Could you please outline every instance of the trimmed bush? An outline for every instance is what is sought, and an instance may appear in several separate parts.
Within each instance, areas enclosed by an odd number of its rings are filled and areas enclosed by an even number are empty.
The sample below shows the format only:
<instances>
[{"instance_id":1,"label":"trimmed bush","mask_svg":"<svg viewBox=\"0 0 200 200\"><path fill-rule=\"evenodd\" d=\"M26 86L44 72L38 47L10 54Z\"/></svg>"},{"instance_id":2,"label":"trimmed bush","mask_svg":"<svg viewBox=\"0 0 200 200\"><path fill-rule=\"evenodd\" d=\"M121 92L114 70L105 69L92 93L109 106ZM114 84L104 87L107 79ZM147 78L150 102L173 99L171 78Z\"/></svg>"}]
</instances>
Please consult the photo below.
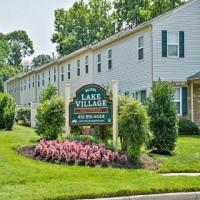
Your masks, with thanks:
<instances>
[{"instance_id":1,"label":"trimmed bush","mask_svg":"<svg viewBox=\"0 0 200 200\"><path fill-rule=\"evenodd\" d=\"M54 86L50 84L49 84L47 88L44 90L43 91L40 96L40 102L42 103L47 100L49 100L57 96L57 88Z\"/></svg>"},{"instance_id":2,"label":"trimmed bush","mask_svg":"<svg viewBox=\"0 0 200 200\"><path fill-rule=\"evenodd\" d=\"M31 123L30 125L31 121L31 112L30 108L22 108L18 110L17 113L16 119L15 119L18 124L21 125L30 127Z\"/></svg>"},{"instance_id":3,"label":"trimmed bush","mask_svg":"<svg viewBox=\"0 0 200 200\"><path fill-rule=\"evenodd\" d=\"M155 152L163 154L171 154L175 147L176 142L178 134L178 119L176 111L176 106L173 100L173 89L171 85L170 84L159 81L154 83L152 88L152 92L147 101L148 111L148 113L150 117L150 126L154 136L150 146Z\"/></svg>"},{"instance_id":4,"label":"trimmed bush","mask_svg":"<svg viewBox=\"0 0 200 200\"><path fill-rule=\"evenodd\" d=\"M140 161L140 157L141 149L144 145L147 145L151 137L151 135L149 127L149 118L146 111L145 107L139 102L133 99L126 98L122 98L120 99L121 105L119 111L119 127L121 131L121 137L123 138L123 142L124 142L123 146L126 146L130 160L134 163L138 163Z\"/></svg>"},{"instance_id":5,"label":"trimmed bush","mask_svg":"<svg viewBox=\"0 0 200 200\"><path fill-rule=\"evenodd\" d=\"M38 135L43 137L47 139L57 139L60 133L61 134L62 133L62 129L64 125L65 120L64 119L64 113L65 111L64 106L64 102L63 98L59 97L52 98L54 99L44 101L39 107L37 113L36 117L37 123L36 121L36 126L35 130Z\"/></svg>"},{"instance_id":6,"label":"trimmed bush","mask_svg":"<svg viewBox=\"0 0 200 200\"><path fill-rule=\"evenodd\" d=\"M15 110L15 103L13 98L7 93L0 93L0 129L4 129L11 130L14 124Z\"/></svg>"},{"instance_id":7,"label":"trimmed bush","mask_svg":"<svg viewBox=\"0 0 200 200\"><path fill-rule=\"evenodd\" d=\"M179 134L190 135L196 135L200 134L200 130L198 126L190 120L189 120L185 118L180 118L179 121Z\"/></svg>"}]
</instances>

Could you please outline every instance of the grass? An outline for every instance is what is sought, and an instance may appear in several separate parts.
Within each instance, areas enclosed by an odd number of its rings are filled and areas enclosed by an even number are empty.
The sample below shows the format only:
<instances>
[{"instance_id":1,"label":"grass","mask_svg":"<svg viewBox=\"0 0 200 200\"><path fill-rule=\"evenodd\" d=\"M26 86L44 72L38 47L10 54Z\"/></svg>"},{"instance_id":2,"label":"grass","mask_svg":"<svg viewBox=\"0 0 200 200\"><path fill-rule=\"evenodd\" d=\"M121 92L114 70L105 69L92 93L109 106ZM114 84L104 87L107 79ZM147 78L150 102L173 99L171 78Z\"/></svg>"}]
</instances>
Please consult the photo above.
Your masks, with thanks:
<instances>
[{"instance_id":1,"label":"grass","mask_svg":"<svg viewBox=\"0 0 200 200\"><path fill-rule=\"evenodd\" d=\"M200 172L200 136L180 136L177 143L177 146L175 150L175 154L172 156L161 156L155 155L156 158L164 161L164 163L162 167L159 171L162 172Z\"/></svg>"},{"instance_id":2,"label":"grass","mask_svg":"<svg viewBox=\"0 0 200 200\"><path fill-rule=\"evenodd\" d=\"M37 138L32 129L18 126L16 126L14 130L10 132L0 131L0 200L61 200L98 197L119 196L152 193L174 192L181 191L195 191L200 190L200 177L163 177L155 172L146 170L130 170L122 169L78 167L56 165L29 159L17 154L14 149L33 143L37 140ZM178 142L178 149L182 144L182 142ZM165 166L170 165L166 160ZM200 142L200 137L196 139ZM182 141L184 137L179 140Z\"/></svg>"}]
</instances>

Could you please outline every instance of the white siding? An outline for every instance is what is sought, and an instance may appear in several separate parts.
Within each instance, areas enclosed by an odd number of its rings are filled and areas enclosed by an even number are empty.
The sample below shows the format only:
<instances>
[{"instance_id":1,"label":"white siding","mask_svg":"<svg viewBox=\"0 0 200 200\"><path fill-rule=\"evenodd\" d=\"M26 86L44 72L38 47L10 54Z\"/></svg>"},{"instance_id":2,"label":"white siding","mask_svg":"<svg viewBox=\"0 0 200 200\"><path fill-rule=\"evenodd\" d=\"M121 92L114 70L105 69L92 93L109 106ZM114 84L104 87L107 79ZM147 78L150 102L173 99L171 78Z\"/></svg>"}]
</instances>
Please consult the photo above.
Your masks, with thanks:
<instances>
[{"instance_id":1,"label":"white siding","mask_svg":"<svg viewBox=\"0 0 200 200\"><path fill-rule=\"evenodd\" d=\"M129 36L122 40L116 42L94 52L94 57L95 63L94 67L95 73L95 79L97 84L103 84L109 85L112 80L119 80L119 93L123 94L128 91L132 96L132 93L140 90L147 89L148 93L152 84L152 78L151 55L151 32L150 28L141 31ZM144 60L140 61L138 59L138 36L142 35L144 36ZM113 67L110 71L108 68L108 50L112 48ZM97 54L101 53L102 69L100 73L97 72Z\"/></svg>"},{"instance_id":2,"label":"white siding","mask_svg":"<svg viewBox=\"0 0 200 200\"><path fill-rule=\"evenodd\" d=\"M183 8L171 14L167 17L158 21L153 24L153 51L154 59L153 57L154 63L154 80L158 80L160 76L162 81L186 81L188 77L200 71L200 2L199 0L187 5ZM161 35L161 30L174 31L185 31L185 58L162 58L161 51L162 53L161 42L162 42Z\"/></svg>"}]
</instances>

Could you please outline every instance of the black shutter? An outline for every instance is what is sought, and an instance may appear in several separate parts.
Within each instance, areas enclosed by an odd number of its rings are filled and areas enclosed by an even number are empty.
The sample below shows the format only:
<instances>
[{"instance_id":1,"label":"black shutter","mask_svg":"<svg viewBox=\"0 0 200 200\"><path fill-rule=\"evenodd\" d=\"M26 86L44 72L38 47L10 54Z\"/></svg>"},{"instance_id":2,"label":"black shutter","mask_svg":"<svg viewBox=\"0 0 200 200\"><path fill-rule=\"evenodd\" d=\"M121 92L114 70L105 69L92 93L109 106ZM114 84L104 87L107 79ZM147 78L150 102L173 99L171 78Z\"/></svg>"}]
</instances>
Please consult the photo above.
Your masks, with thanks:
<instances>
[{"instance_id":1,"label":"black shutter","mask_svg":"<svg viewBox=\"0 0 200 200\"><path fill-rule=\"evenodd\" d=\"M164 30L162 32L162 57L167 57L167 32L168 31Z\"/></svg>"},{"instance_id":2,"label":"black shutter","mask_svg":"<svg viewBox=\"0 0 200 200\"><path fill-rule=\"evenodd\" d=\"M187 87L183 87L182 90L182 114L183 116L187 116Z\"/></svg>"},{"instance_id":3,"label":"black shutter","mask_svg":"<svg viewBox=\"0 0 200 200\"><path fill-rule=\"evenodd\" d=\"M185 51L184 53L185 49L184 45L185 47L184 42L184 31L180 31L179 34L179 56L180 58L184 58L185 55Z\"/></svg>"}]
</instances>

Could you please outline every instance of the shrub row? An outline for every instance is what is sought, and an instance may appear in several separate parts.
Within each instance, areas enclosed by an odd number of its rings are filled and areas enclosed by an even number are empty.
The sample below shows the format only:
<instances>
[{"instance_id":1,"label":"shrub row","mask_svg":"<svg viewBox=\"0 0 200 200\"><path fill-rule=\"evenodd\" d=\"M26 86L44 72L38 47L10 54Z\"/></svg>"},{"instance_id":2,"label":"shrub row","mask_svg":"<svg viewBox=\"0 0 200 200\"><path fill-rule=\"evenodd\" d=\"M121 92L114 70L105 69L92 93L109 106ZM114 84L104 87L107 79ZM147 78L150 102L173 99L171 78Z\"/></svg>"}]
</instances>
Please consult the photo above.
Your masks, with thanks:
<instances>
[{"instance_id":1,"label":"shrub row","mask_svg":"<svg viewBox=\"0 0 200 200\"><path fill-rule=\"evenodd\" d=\"M112 164L112 162L119 162L124 165L127 161L127 157L124 155L120 155L116 152L112 152L111 150L106 150L104 145L100 144L92 144L88 141L84 142L75 142L54 140L50 141L45 140L41 140L39 144L36 146L35 151L35 156L45 160L47 161L62 162L68 164L88 165L91 166L99 165L104 166L108 166Z\"/></svg>"}]
</instances>

